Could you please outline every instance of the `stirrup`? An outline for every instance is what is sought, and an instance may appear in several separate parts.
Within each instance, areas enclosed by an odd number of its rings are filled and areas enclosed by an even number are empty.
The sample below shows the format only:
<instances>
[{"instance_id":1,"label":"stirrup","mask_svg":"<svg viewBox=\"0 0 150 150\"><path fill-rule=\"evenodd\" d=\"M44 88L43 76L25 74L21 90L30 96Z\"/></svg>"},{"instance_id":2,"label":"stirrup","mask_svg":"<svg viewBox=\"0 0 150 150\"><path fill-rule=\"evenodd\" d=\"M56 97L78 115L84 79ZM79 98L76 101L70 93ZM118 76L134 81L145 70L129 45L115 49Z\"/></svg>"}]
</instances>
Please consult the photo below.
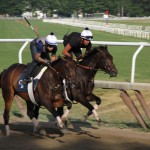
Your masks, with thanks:
<instances>
[{"instance_id":1,"label":"stirrup","mask_svg":"<svg viewBox=\"0 0 150 150\"><path fill-rule=\"evenodd\" d=\"M32 78L30 77L21 81L22 84L27 84L31 82L32 80Z\"/></svg>"}]
</instances>

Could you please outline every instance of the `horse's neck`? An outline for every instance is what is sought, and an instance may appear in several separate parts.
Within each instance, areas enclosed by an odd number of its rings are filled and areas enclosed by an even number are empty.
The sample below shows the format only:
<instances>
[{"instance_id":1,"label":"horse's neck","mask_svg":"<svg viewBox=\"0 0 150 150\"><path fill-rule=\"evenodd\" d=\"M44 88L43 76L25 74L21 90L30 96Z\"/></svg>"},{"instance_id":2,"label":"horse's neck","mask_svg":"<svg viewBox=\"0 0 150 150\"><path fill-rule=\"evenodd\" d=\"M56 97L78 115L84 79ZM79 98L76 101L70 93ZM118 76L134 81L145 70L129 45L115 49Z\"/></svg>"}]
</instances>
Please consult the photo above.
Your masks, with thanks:
<instances>
[{"instance_id":1,"label":"horse's neck","mask_svg":"<svg viewBox=\"0 0 150 150\"><path fill-rule=\"evenodd\" d=\"M97 55L92 55L92 57L91 58L87 58L87 60L85 57L85 61L84 59L82 63L81 61L81 65L85 66L86 68L87 66L87 69L83 69L83 70L87 76L92 77L90 78L94 78L95 74L96 74L98 69L97 66L97 61L95 56Z\"/></svg>"},{"instance_id":2,"label":"horse's neck","mask_svg":"<svg viewBox=\"0 0 150 150\"><path fill-rule=\"evenodd\" d=\"M97 53L93 54L91 56L87 57L85 57L81 63L82 64L91 68L96 69L97 69L97 61L98 63L97 58Z\"/></svg>"},{"instance_id":3,"label":"horse's neck","mask_svg":"<svg viewBox=\"0 0 150 150\"><path fill-rule=\"evenodd\" d=\"M80 67L79 66L79 70L81 70L81 71L84 76L85 79L86 77L86 80L90 80L94 78L97 72L97 70L93 67L91 67L90 63L89 65L87 64L81 64L83 67ZM93 68L93 70L91 69L89 68ZM88 68L83 68L86 67Z\"/></svg>"},{"instance_id":4,"label":"horse's neck","mask_svg":"<svg viewBox=\"0 0 150 150\"><path fill-rule=\"evenodd\" d=\"M65 68L64 64L57 62L56 64L52 65L53 68L62 75L65 76L65 70L64 72Z\"/></svg>"}]
</instances>

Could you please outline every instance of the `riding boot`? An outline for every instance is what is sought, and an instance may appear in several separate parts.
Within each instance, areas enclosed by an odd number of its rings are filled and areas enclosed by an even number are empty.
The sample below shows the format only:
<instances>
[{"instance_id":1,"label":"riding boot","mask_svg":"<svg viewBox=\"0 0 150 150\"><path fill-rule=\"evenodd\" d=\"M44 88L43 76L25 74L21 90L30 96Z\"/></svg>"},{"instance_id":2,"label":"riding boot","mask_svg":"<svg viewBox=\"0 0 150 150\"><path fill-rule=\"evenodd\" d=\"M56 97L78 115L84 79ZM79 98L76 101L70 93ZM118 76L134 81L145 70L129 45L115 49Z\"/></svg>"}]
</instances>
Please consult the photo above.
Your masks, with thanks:
<instances>
[{"instance_id":1,"label":"riding boot","mask_svg":"<svg viewBox=\"0 0 150 150\"><path fill-rule=\"evenodd\" d=\"M25 68L24 76L24 80L22 80L21 84L22 82L22 84L26 84L32 81L31 74L34 68L35 68L37 64L38 63L33 61L32 63L28 64L26 70Z\"/></svg>"}]
</instances>

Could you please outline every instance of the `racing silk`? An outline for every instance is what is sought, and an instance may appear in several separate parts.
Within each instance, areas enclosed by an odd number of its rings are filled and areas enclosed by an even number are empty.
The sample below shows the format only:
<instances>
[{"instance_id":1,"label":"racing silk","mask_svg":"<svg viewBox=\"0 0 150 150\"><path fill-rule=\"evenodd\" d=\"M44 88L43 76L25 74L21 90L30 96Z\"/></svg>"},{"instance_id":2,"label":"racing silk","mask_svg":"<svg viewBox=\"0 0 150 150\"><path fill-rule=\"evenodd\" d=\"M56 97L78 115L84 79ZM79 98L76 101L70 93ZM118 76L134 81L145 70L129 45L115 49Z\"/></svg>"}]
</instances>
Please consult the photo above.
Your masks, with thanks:
<instances>
[{"instance_id":1,"label":"racing silk","mask_svg":"<svg viewBox=\"0 0 150 150\"><path fill-rule=\"evenodd\" d=\"M45 37L39 37L35 39L34 38L34 42L36 46L35 54L36 53L40 53L41 54L41 58L45 59L50 60L50 58L49 54L45 49ZM51 53L53 55L55 55L57 51L57 47L56 45Z\"/></svg>"},{"instance_id":2,"label":"racing silk","mask_svg":"<svg viewBox=\"0 0 150 150\"><path fill-rule=\"evenodd\" d=\"M64 46L65 46L69 43L72 48L73 50L74 48L74 52L75 54L75 49L84 48L86 48L86 52L87 51L91 50L92 46L91 42L89 42L89 43L86 47L82 42L81 33L76 32L72 32L72 33L66 36L64 36Z\"/></svg>"}]
</instances>

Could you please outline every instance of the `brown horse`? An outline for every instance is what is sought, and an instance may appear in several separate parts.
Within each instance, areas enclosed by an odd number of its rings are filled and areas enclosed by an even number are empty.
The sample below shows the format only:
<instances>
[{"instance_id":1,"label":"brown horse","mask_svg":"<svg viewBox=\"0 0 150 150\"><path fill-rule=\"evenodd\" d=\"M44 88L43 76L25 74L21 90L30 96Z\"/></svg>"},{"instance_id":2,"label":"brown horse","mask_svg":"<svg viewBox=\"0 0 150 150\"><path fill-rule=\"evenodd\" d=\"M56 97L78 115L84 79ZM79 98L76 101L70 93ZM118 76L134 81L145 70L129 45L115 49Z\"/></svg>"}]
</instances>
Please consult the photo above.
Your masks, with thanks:
<instances>
[{"instance_id":1,"label":"brown horse","mask_svg":"<svg viewBox=\"0 0 150 150\"><path fill-rule=\"evenodd\" d=\"M99 124L100 120L100 119L96 111L96 110L99 104L100 106L101 100L101 99L92 93L94 88L94 78L96 74L99 69L104 72L109 74L111 77L115 77L116 76L118 72L113 62L113 58L107 49L107 46L98 46L100 47L95 47L93 50L89 51L89 52L77 66L77 70L76 70L78 82L73 87L67 86L67 90L66 88L67 93L66 100L68 97L70 102L71 101L75 100L80 103L84 106L89 110L85 118L86 120L89 115L94 114L95 119L98 121ZM69 115L69 112L68 108L62 117L63 118L64 116L64 119L63 120L67 119L68 113ZM94 100L96 101L96 105L93 107L90 103L90 101L92 101ZM63 109L61 108L59 108L60 117L63 113Z\"/></svg>"},{"instance_id":2,"label":"brown horse","mask_svg":"<svg viewBox=\"0 0 150 150\"><path fill-rule=\"evenodd\" d=\"M60 80L60 75L56 70L51 67L48 67L39 81L36 89L34 93L35 100L38 105L33 104L30 99L28 93L24 92L18 92L17 90L18 84L21 74L24 70L26 66L22 64L13 64L8 68L1 73L0 76L0 86L2 89L2 93L5 103L5 108L3 117L4 117L5 128L6 130L6 135L9 135L9 114L13 100L14 96L18 95L26 101L27 107L27 114L32 121L34 126L34 132L39 131L41 128L37 120L38 119L39 111L40 106L44 106L48 111L52 113L52 114L57 120L59 127L63 128L63 124L59 115L55 109L56 108L63 106L64 102L63 98L62 97L63 92L62 87L62 80ZM75 78L76 74L75 73L75 68L74 61L66 58L62 58L64 59L59 59L61 65L60 67L66 72L66 76L70 81Z\"/></svg>"}]
</instances>

